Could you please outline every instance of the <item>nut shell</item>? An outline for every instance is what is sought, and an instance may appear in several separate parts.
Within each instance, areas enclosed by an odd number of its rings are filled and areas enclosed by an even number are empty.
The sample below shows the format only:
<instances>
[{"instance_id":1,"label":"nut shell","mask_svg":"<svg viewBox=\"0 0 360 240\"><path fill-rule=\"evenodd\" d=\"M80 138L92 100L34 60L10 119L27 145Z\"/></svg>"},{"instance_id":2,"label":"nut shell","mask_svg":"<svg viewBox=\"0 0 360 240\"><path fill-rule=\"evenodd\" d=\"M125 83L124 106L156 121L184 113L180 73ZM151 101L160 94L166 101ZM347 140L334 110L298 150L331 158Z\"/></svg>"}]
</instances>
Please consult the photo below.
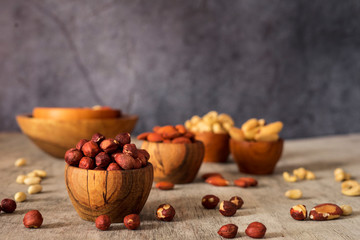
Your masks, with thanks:
<instances>
[{"instance_id":1,"label":"nut shell","mask_svg":"<svg viewBox=\"0 0 360 240\"><path fill-rule=\"evenodd\" d=\"M37 228L41 227L41 226L43 222L43 218L41 214L38 210L32 210L28 212L27 212L24 217L23 219L23 223L26 228Z\"/></svg>"},{"instance_id":2,"label":"nut shell","mask_svg":"<svg viewBox=\"0 0 360 240\"><path fill-rule=\"evenodd\" d=\"M138 214L129 214L131 215L127 215L124 219L125 220L123 220L125 227L131 230L133 230L137 229L140 225L140 218Z\"/></svg>"},{"instance_id":3,"label":"nut shell","mask_svg":"<svg viewBox=\"0 0 360 240\"><path fill-rule=\"evenodd\" d=\"M239 209L243 206L244 202L242 198L238 196L234 196L230 199L230 203L231 202L236 205L237 209Z\"/></svg>"},{"instance_id":4,"label":"nut shell","mask_svg":"<svg viewBox=\"0 0 360 240\"><path fill-rule=\"evenodd\" d=\"M225 216L229 217L234 215L235 214L237 210L237 206L233 203L229 201L222 201L220 204L219 208L219 212L224 216Z\"/></svg>"},{"instance_id":5,"label":"nut shell","mask_svg":"<svg viewBox=\"0 0 360 240\"><path fill-rule=\"evenodd\" d=\"M228 224L223 226L218 230L218 234L223 237L226 238L235 238L235 235L236 237L238 231L238 227L234 224Z\"/></svg>"},{"instance_id":6,"label":"nut shell","mask_svg":"<svg viewBox=\"0 0 360 240\"><path fill-rule=\"evenodd\" d=\"M100 229L100 230L104 231L108 229L109 229L109 228L111 224L111 220L109 216L105 215L100 215L100 216L96 218L95 223L96 228Z\"/></svg>"},{"instance_id":7,"label":"nut shell","mask_svg":"<svg viewBox=\"0 0 360 240\"><path fill-rule=\"evenodd\" d=\"M252 222L254 223L250 223L245 231L246 235L253 238L263 238L265 234L267 229L266 229L265 225L259 222Z\"/></svg>"},{"instance_id":8,"label":"nut shell","mask_svg":"<svg viewBox=\"0 0 360 240\"><path fill-rule=\"evenodd\" d=\"M158 219L162 221L172 221L176 213L174 208L169 204L162 204L157 208L156 215L157 219Z\"/></svg>"},{"instance_id":9,"label":"nut shell","mask_svg":"<svg viewBox=\"0 0 360 240\"><path fill-rule=\"evenodd\" d=\"M307 218L307 210L305 205L295 205L297 206L293 206L290 210L290 214L293 219L298 220L303 220Z\"/></svg>"},{"instance_id":10,"label":"nut shell","mask_svg":"<svg viewBox=\"0 0 360 240\"><path fill-rule=\"evenodd\" d=\"M1 207L2 211L7 212L5 213L10 213L14 212L17 206L15 201L11 199L6 198L1 201Z\"/></svg>"},{"instance_id":11,"label":"nut shell","mask_svg":"<svg viewBox=\"0 0 360 240\"><path fill-rule=\"evenodd\" d=\"M201 202L204 208L208 209L212 209L216 208L216 207L218 204L220 200L217 196L213 195L206 195L202 198L202 202Z\"/></svg>"}]
</instances>

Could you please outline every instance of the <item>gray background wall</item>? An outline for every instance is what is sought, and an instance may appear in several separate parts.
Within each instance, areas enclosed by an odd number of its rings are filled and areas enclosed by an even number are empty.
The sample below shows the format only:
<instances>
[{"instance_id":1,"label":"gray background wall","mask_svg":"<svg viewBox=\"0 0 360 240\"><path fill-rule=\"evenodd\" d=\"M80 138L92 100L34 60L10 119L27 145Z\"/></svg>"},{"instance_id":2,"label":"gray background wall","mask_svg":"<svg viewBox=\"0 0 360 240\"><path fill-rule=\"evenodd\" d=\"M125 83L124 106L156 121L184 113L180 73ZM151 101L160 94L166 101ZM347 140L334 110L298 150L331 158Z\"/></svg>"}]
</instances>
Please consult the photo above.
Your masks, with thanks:
<instances>
[{"instance_id":1,"label":"gray background wall","mask_svg":"<svg viewBox=\"0 0 360 240\"><path fill-rule=\"evenodd\" d=\"M97 104L109 105L141 116L135 132L145 131L158 124L178 124L195 114L202 115L211 110L232 114L238 125L250 117L265 117L268 121L281 120L286 124L282 135L287 138L295 138L355 132L360 132L360 2L331 0L318 1L256 0L199 1L137 0L117 1L99 0L0 0L0 131L19 130L13 117L17 114L30 112L34 106L91 106Z\"/></svg>"}]
</instances>

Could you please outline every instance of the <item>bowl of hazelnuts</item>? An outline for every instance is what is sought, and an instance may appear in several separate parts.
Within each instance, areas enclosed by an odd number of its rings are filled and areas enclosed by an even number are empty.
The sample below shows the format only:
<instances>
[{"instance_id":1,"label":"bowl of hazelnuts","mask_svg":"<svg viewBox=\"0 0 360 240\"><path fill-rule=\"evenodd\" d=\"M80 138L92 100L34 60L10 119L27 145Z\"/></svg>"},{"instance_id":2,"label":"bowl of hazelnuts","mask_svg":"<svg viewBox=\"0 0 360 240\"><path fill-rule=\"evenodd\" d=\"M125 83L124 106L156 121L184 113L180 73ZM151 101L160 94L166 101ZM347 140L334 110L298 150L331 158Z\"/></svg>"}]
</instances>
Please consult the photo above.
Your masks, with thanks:
<instances>
[{"instance_id":1,"label":"bowl of hazelnuts","mask_svg":"<svg viewBox=\"0 0 360 240\"><path fill-rule=\"evenodd\" d=\"M139 214L148 198L152 186L153 178L153 169L152 164L148 162L150 155L146 150L137 148L131 141L130 133L122 133L115 136L115 138L106 138L101 134L97 133L93 135L91 140L82 139L77 143L76 147L68 150L65 155L65 182L69 197L75 209L80 217L85 220L91 221L95 221L98 216L103 215L108 215L112 222L122 222L125 216L134 213Z\"/></svg>"}]
</instances>

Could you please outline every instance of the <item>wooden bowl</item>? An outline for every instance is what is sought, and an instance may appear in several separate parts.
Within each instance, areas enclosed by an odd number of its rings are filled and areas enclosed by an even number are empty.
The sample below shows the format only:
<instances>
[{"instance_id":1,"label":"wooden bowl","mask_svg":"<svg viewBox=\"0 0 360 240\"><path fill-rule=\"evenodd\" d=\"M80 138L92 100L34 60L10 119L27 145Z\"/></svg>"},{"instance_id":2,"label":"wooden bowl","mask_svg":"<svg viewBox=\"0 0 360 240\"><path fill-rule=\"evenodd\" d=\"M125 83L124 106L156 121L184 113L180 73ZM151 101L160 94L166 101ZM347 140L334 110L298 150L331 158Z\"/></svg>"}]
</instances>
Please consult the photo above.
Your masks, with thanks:
<instances>
[{"instance_id":1,"label":"wooden bowl","mask_svg":"<svg viewBox=\"0 0 360 240\"><path fill-rule=\"evenodd\" d=\"M44 119L34 118L30 115L19 115L15 118L23 133L27 135L40 149L54 157L59 158L63 158L66 151L70 148L74 147L81 138L90 139L93 134L97 132L102 133L106 138L115 137L116 134L123 132L131 132L133 129L138 119L137 115L123 116L120 118L98 119L67 120Z\"/></svg>"},{"instance_id":2,"label":"wooden bowl","mask_svg":"<svg viewBox=\"0 0 360 240\"><path fill-rule=\"evenodd\" d=\"M154 171L154 182L164 181L168 181L176 184L191 183L195 178L197 174L202 163L203 158L204 154L204 146L202 142L197 141L194 143L187 144L175 143L160 143L144 141L142 144L141 148L146 150L149 152L150 156L149 162L153 163Z\"/></svg>"},{"instance_id":3,"label":"wooden bowl","mask_svg":"<svg viewBox=\"0 0 360 240\"><path fill-rule=\"evenodd\" d=\"M139 215L148 197L152 187L153 177L153 166L149 163L144 168L129 170L113 170L115 171L91 170L83 169L66 164L65 169L65 181L69 197L75 209L80 217L85 220L94 221L99 216L105 214L109 216L112 222L122 222L125 216L134 213Z\"/></svg>"},{"instance_id":4,"label":"wooden bowl","mask_svg":"<svg viewBox=\"0 0 360 240\"><path fill-rule=\"evenodd\" d=\"M253 174L272 174L276 165L280 158L282 153L284 140L280 139L274 142L265 142L243 141L237 141L233 139L230 139L230 148L234 159L238 166L240 172L248 173Z\"/></svg>"},{"instance_id":5,"label":"wooden bowl","mask_svg":"<svg viewBox=\"0 0 360 240\"><path fill-rule=\"evenodd\" d=\"M217 134L210 132L195 132L195 139L199 141L202 141L205 147L205 155L203 161L206 162L213 162L222 163L227 161L229 154L230 150L229 149L229 142L230 136L227 134Z\"/></svg>"},{"instance_id":6,"label":"wooden bowl","mask_svg":"<svg viewBox=\"0 0 360 240\"><path fill-rule=\"evenodd\" d=\"M34 118L50 119L59 120L72 120L93 119L116 118L121 117L121 111L119 110L108 108L97 109L95 110L91 108L68 108L48 107L37 107L33 109L33 114L32 114Z\"/></svg>"}]
</instances>

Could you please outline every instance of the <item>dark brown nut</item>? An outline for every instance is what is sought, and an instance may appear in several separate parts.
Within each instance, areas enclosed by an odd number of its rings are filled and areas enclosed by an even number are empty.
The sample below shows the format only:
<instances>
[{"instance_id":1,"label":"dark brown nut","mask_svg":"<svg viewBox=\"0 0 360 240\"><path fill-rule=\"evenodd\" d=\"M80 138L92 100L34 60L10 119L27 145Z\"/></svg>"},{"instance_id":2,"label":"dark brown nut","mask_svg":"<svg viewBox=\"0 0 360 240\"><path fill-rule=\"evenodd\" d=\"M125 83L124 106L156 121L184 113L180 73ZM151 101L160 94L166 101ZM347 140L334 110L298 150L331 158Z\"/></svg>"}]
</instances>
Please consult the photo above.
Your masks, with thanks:
<instances>
[{"instance_id":1,"label":"dark brown nut","mask_svg":"<svg viewBox=\"0 0 360 240\"><path fill-rule=\"evenodd\" d=\"M107 166L107 171L120 170L121 170L120 166L116 163L110 163L108 167Z\"/></svg>"},{"instance_id":2,"label":"dark brown nut","mask_svg":"<svg viewBox=\"0 0 360 240\"><path fill-rule=\"evenodd\" d=\"M92 141L89 141L83 145L82 150L83 154L88 157L92 157L92 158L96 156L97 154L101 152L101 150L98 145L98 144Z\"/></svg>"},{"instance_id":3,"label":"dark brown nut","mask_svg":"<svg viewBox=\"0 0 360 240\"><path fill-rule=\"evenodd\" d=\"M92 170L105 170L105 169L101 167L97 167Z\"/></svg>"},{"instance_id":4,"label":"dark brown nut","mask_svg":"<svg viewBox=\"0 0 360 240\"><path fill-rule=\"evenodd\" d=\"M14 212L17 206L15 201L14 200L5 198L1 202L1 207L2 211L7 212L5 213L10 213Z\"/></svg>"},{"instance_id":5,"label":"dark brown nut","mask_svg":"<svg viewBox=\"0 0 360 240\"><path fill-rule=\"evenodd\" d=\"M111 160L110 156L108 154L104 152L100 152L95 158L96 166L100 167L105 168L110 164Z\"/></svg>"},{"instance_id":6,"label":"dark brown nut","mask_svg":"<svg viewBox=\"0 0 360 240\"><path fill-rule=\"evenodd\" d=\"M130 229L128 230L133 230L137 229L140 225L140 218L138 214L130 214L125 217L123 221L126 228Z\"/></svg>"},{"instance_id":7,"label":"dark brown nut","mask_svg":"<svg viewBox=\"0 0 360 240\"><path fill-rule=\"evenodd\" d=\"M65 162L70 165L73 166L78 166L80 161L83 156L82 152L79 150L75 148L70 148L72 149L67 150L65 154Z\"/></svg>"},{"instance_id":8,"label":"dark brown nut","mask_svg":"<svg viewBox=\"0 0 360 240\"><path fill-rule=\"evenodd\" d=\"M228 224L223 226L219 229L218 234L221 236L225 238L235 238L235 235L236 237L238 231L238 227L236 225L232 224Z\"/></svg>"},{"instance_id":9,"label":"dark brown nut","mask_svg":"<svg viewBox=\"0 0 360 240\"><path fill-rule=\"evenodd\" d=\"M245 231L246 235L253 238L263 238L265 234L267 229L266 229L265 225L259 222L252 222L254 223L250 223Z\"/></svg>"},{"instance_id":10,"label":"dark brown nut","mask_svg":"<svg viewBox=\"0 0 360 240\"><path fill-rule=\"evenodd\" d=\"M110 139L106 139L101 142L100 147L103 151L110 154L111 153L112 153L119 149L117 148L119 147L118 143L115 139L109 138Z\"/></svg>"},{"instance_id":11,"label":"dark brown nut","mask_svg":"<svg viewBox=\"0 0 360 240\"><path fill-rule=\"evenodd\" d=\"M134 165L133 169L138 169L142 167L142 162L139 158L135 158L134 161Z\"/></svg>"},{"instance_id":12,"label":"dark brown nut","mask_svg":"<svg viewBox=\"0 0 360 240\"><path fill-rule=\"evenodd\" d=\"M122 150L116 150L116 151L110 154L111 161L114 162L115 162L115 158L116 154L120 154L118 153L122 154Z\"/></svg>"},{"instance_id":13,"label":"dark brown nut","mask_svg":"<svg viewBox=\"0 0 360 240\"><path fill-rule=\"evenodd\" d=\"M147 161L144 155L143 154L138 152L138 156L139 157L135 158L141 162L141 166L146 166L147 165Z\"/></svg>"},{"instance_id":14,"label":"dark brown nut","mask_svg":"<svg viewBox=\"0 0 360 240\"><path fill-rule=\"evenodd\" d=\"M217 196L213 195L205 195L202 199L202 204L204 208L208 209L212 209L216 208L216 207L218 204L220 199Z\"/></svg>"},{"instance_id":15,"label":"dark brown nut","mask_svg":"<svg viewBox=\"0 0 360 240\"><path fill-rule=\"evenodd\" d=\"M86 169L94 169L95 165L94 160L92 158L88 157L84 157L80 160L79 167L79 168Z\"/></svg>"},{"instance_id":16,"label":"dark brown nut","mask_svg":"<svg viewBox=\"0 0 360 240\"><path fill-rule=\"evenodd\" d=\"M337 205L335 204L329 203L326 203L315 206L312 210L311 210L309 215L310 219L318 221L329 220L339 218L343 213L342 209Z\"/></svg>"},{"instance_id":17,"label":"dark brown nut","mask_svg":"<svg viewBox=\"0 0 360 240\"><path fill-rule=\"evenodd\" d=\"M105 138L105 136L99 133L95 133L92 137L91 140L99 145Z\"/></svg>"},{"instance_id":18,"label":"dark brown nut","mask_svg":"<svg viewBox=\"0 0 360 240\"><path fill-rule=\"evenodd\" d=\"M123 146L127 144L130 144L131 140L130 133L121 133L115 136L115 140L119 143L120 146Z\"/></svg>"},{"instance_id":19,"label":"dark brown nut","mask_svg":"<svg viewBox=\"0 0 360 240\"><path fill-rule=\"evenodd\" d=\"M89 141L86 139L82 139L77 143L76 148L77 149L80 151L82 150L82 146L87 142Z\"/></svg>"},{"instance_id":20,"label":"dark brown nut","mask_svg":"<svg viewBox=\"0 0 360 240\"><path fill-rule=\"evenodd\" d=\"M144 149L137 149L137 154L139 155L137 156L142 155L145 157L147 161L150 159L150 154Z\"/></svg>"},{"instance_id":21,"label":"dark brown nut","mask_svg":"<svg viewBox=\"0 0 360 240\"><path fill-rule=\"evenodd\" d=\"M220 213L224 216L228 216L226 217L232 216L236 213L237 209L236 205L229 201L222 201L220 204L219 209Z\"/></svg>"},{"instance_id":22,"label":"dark brown nut","mask_svg":"<svg viewBox=\"0 0 360 240\"><path fill-rule=\"evenodd\" d=\"M230 200L230 202L231 202L237 206L237 209L240 209L244 203L243 199L242 198L237 196L233 196Z\"/></svg>"},{"instance_id":23,"label":"dark brown nut","mask_svg":"<svg viewBox=\"0 0 360 240\"><path fill-rule=\"evenodd\" d=\"M156 215L157 219L161 220L162 221L172 221L175 215L175 209L169 204L162 204L157 208Z\"/></svg>"},{"instance_id":24,"label":"dark brown nut","mask_svg":"<svg viewBox=\"0 0 360 240\"><path fill-rule=\"evenodd\" d=\"M258 184L257 180L251 177L240 177L242 178L238 178L237 180L241 180L246 182L248 186L257 186Z\"/></svg>"},{"instance_id":25,"label":"dark brown nut","mask_svg":"<svg viewBox=\"0 0 360 240\"><path fill-rule=\"evenodd\" d=\"M26 228L38 228L42 225L43 221L43 218L41 214L38 210L32 210L28 212L27 212L24 217L23 219L23 223Z\"/></svg>"},{"instance_id":26,"label":"dark brown nut","mask_svg":"<svg viewBox=\"0 0 360 240\"><path fill-rule=\"evenodd\" d=\"M100 229L100 230L104 231L108 229L109 229L109 228L111 224L111 220L109 216L105 215L100 215L100 216L96 218L95 223L96 228Z\"/></svg>"},{"instance_id":27,"label":"dark brown nut","mask_svg":"<svg viewBox=\"0 0 360 240\"><path fill-rule=\"evenodd\" d=\"M303 220L307 218L307 210L305 205L295 205L297 206L293 206L290 210L290 214L293 219L298 220Z\"/></svg>"},{"instance_id":28,"label":"dark brown nut","mask_svg":"<svg viewBox=\"0 0 360 240\"><path fill-rule=\"evenodd\" d=\"M123 153L126 154L127 154L133 157L133 158L137 158L137 152L138 152L137 148L135 144L125 144L123 147Z\"/></svg>"},{"instance_id":29,"label":"dark brown nut","mask_svg":"<svg viewBox=\"0 0 360 240\"><path fill-rule=\"evenodd\" d=\"M161 190L172 190L174 188L174 184L170 182L164 181L156 183L155 187Z\"/></svg>"},{"instance_id":30,"label":"dark brown nut","mask_svg":"<svg viewBox=\"0 0 360 240\"><path fill-rule=\"evenodd\" d=\"M234 185L244 188L246 188L250 185L247 184L249 183L244 180L238 179L237 179L235 180L234 181Z\"/></svg>"},{"instance_id":31,"label":"dark brown nut","mask_svg":"<svg viewBox=\"0 0 360 240\"><path fill-rule=\"evenodd\" d=\"M126 170L133 169L135 164L135 160L132 156L125 154L116 154L115 159L116 163L122 168Z\"/></svg>"}]
</instances>

